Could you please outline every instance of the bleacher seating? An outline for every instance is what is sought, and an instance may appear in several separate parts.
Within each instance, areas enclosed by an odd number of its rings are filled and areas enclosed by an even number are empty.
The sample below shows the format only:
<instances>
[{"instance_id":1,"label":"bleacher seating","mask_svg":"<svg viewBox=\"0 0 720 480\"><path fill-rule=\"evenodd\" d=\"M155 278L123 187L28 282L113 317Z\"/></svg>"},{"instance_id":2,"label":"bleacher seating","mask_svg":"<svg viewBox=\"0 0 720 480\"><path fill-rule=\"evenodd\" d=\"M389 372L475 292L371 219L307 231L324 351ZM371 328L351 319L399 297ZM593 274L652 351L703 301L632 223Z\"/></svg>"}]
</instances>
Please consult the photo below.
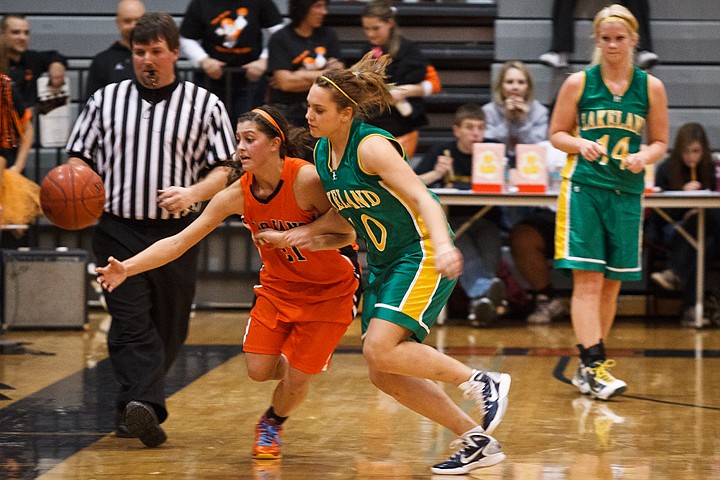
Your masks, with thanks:
<instances>
[{"instance_id":1,"label":"bleacher seating","mask_svg":"<svg viewBox=\"0 0 720 480\"><path fill-rule=\"evenodd\" d=\"M550 40L552 0L521 2L510 0L486 0L466 3L410 3L396 2L399 12L399 21L405 35L419 43L438 69L445 89L441 94L428 99L430 124L422 133L420 152L435 140L448 137L452 112L462 103L472 100L484 102L490 99L491 63L495 72L498 64L510 59L518 59L528 63L537 83L536 96L542 102L550 106L565 74L537 64L537 57L548 49ZM651 3L651 27L655 51L659 54L661 62L652 72L666 83L670 105L671 136L679 125L689 120L701 121L707 127L713 149L720 150L720 79L720 51L716 47L717 32L720 27L720 1L700 0L686 4L672 0L658 0ZM29 16L32 32L32 49L56 48L68 56L74 69L86 69L92 56L112 43L118 34L114 23L116 0L80 0L73 2L54 0L27 0L15 10ZM340 32L344 53L349 60L355 59L364 40L359 17L364 2L336 2L330 4L327 22ZM583 68L591 52L592 43L589 37L592 15L608 2L601 0L581 0L576 10L576 51L572 59L572 70ZM189 0L146 0L148 9L170 11L179 21ZM81 81L78 73L73 73L74 97L79 100ZM278 0L277 4L283 13L287 13L287 0Z\"/></svg>"},{"instance_id":2,"label":"bleacher seating","mask_svg":"<svg viewBox=\"0 0 720 480\"><path fill-rule=\"evenodd\" d=\"M443 92L427 99L430 124L422 130L418 150L419 155L434 143L452 138L451 128L452 114L460 104L470 101L485 103L491 99L490 86L493 75L505 60L518 59L528 63L536 82L536 98L551 107L556 93L567 72L554 70L539 64L536 58L550 47L552 0L525 2L514 0L488 0L429 2L398 2L399 20L404 35L419 43L439 72L443 85ZM655 52L660 56L660 64L651 71L666 84L670 108L671 139L681 124L690 121L700 121L706 127L713 150L720 150L720 50L716 49L717 33L720 29L720 2L713 0L678 2L674 0L654 0L651 4L651 27ZM92 57L117 39L117 30L114 21L117 0L28 0L13 5L12 11L28 15L32 32L31 49L56 49L69 57L74 115L84 101L81 94L84 75ZM242 247L245 240L229 227L221 240L207 242L203 256L208 287L200 291L214 292L211 302L221 302L227 291L227 282L214 281L230 272L254 272L256 267L252 249ZM360 14L365 2L332 0L326 22L338 31L344 55L349 62L357 59L365 39L360 26ZM591 53L592 43L589 38L592 16L609 2L605 0L579 0L576 12L576 51L571 60L571 71L584 68ZM28 176L39 180L51 167L66 160L61 149L39 149L29 161ZM88 248L88 236L72 232L54 231L54 237L35 239L43 248L60 245ZM180 22L189 0L144 0L148 10L169 12ZM287 0L275 0L282 13L287 13ZM178 66L186 72L190 65L182 59ZM248 252L246 257L240 258L228 252Z\"/></svg>"},{"instance_id":3,"label":"bleacher seating","mask_svg":"<svg viewBox=\"0 0 720 480\"><path fill-rule=\"evenodd\" d=\"M671 139L679 126L688 121L700 122L705 126L713 149L720 151L720 51L716 48L717 33L720 28L720 2L713 0L699 0L691 2L677 2L673 0L657 0L650 3L652 46L660 58L660 63L650 71L663 81L668 93ZM566 72L553 70L538 63L537 58L550 48L552 0L540 0L533 2L517 2L510 0L498 0L498 17L495 24L495 71L502 62L513 59L521 60L529 64L536 83L536 96L543 103L551 105ZM576 48L571 60L571 72L585 67L592 53L591 29L593 15L609 2L601 0L580 0L576 9L575 42Z\"/></svg>"},{"instance_id":4,"label":"bleacher seating","mask_svg":"<svg viewBox=\"0 0 720 480\"><path fill-rule=\"evenodd\" d=\"M433 65L437 69L443 85L443 90L440 94L426 98L430 124L422 129L417 153L421 154L434 143L452 138L451 127L453 113L461 104L471 101L486 103L490 98L490 69L494 56L494 23L497 9L493 0L469 3L424 4L395 2L399 12L397 18L403 35L417 43ZM349 63L360 58L366 40L362 31L360 17L364 4L356 2L335 2L330 4L326 23L336 29L343 44L343 56Z\"/></svg>"}]
</instances>

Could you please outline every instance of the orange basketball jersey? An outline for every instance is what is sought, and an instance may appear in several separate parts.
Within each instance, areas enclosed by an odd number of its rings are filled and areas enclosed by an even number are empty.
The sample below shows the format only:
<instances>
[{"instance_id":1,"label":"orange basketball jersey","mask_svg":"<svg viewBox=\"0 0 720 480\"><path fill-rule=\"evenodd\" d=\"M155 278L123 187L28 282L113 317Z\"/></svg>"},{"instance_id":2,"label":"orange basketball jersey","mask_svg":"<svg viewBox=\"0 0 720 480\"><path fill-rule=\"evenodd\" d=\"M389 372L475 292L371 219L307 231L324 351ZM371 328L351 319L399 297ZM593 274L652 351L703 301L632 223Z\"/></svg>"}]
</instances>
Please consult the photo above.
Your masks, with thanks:
<instances>
[{"instance_id":1,"label":"orange basketball jersey","mask_svg":"<svg viewBox=\"0 0 720 480\"><path fill-rule=\"evenodd\" d=\"M313 304L323 302L336 298L352 296L356 291L358 284L357 254L355 248L345 248L341 250L307 251L294 247L286 248L260 248L259 252L264 265L260 273L260 286L256 287L256 294L270 297L277 304ZM302 210L298 205L294 196L293 187L298 172L303 166L312 164L300 159L285 156L281 179L275 192L266 199L259 199L254 196L251 189L253 174L249 171L240 179L245 201L244 216L244 223L254 234L263 229L287 230L313 221L315 217L313 212ZM338 315L338 321L347 322L347 315ZM289 318L285 321L294 321Z\"/></svg>"}]
</instances>

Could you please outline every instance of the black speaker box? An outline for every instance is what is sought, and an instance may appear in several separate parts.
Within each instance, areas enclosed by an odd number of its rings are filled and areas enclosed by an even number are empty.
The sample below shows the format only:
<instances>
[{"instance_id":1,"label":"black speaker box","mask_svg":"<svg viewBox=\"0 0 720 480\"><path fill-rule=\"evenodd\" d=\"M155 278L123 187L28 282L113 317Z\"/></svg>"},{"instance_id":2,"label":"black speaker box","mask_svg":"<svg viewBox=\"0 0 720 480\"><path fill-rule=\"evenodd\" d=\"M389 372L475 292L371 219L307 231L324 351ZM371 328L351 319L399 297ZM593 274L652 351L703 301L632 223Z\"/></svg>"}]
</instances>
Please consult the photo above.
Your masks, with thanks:
<instances>
[{"instance_id":1,"label":"black speaker box","mask_svg":"<svg viewBox=\"0 0 720 480\"><path fill-rule=\"evenodd\" d=\"M87 273L88 255L87 251L78 249L72 250L60 249L56 250L28 249L8 250L4 248L1 252L2 262L1 266L2 306L0 312L4 329L34 328L83 328L87 322Z\"/></svg>"}]
</instances>

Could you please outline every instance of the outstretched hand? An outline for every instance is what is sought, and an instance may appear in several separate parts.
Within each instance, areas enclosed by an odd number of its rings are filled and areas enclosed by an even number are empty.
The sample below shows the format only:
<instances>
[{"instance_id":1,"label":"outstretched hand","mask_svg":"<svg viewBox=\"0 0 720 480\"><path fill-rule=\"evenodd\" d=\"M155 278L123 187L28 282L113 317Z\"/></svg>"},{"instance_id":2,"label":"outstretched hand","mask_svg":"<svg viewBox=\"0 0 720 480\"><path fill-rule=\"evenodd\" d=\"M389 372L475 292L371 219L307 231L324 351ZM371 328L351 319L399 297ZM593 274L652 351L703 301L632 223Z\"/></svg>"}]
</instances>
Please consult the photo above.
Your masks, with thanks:
<instances>
[{"instance_id":1,"label":"outstretched hand","mask_svg":"<svg viewBox=\"0 0 720 480\"><path fill-rule=\"evenodd\" d=\"M104 267L96 267L95 271L98 275L97 281L101 287L109 292L111 292L122 283L124 282L127 277L127 268L119 261L112 256L108 258L108 264Z\"/></svg>"}]
</instances>

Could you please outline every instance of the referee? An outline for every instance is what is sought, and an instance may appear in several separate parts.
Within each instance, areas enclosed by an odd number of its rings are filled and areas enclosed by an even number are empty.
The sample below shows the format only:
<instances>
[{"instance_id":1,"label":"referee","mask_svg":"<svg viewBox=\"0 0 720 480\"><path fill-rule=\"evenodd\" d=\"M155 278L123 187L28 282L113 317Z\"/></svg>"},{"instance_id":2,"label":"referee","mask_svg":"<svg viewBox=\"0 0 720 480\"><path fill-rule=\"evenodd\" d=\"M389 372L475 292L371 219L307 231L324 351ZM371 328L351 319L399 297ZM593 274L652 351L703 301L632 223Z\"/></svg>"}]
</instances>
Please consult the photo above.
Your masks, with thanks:
<instances>
[{"instance_id":1,"label":"referee","mask_svg":"<svg viewBox=\"0 0 720 480\"><path fill-rule=\"evenodd\" d=\"M160 239L178 233L195 218L195 206L223 189L232 179L232 171L227 165L235 150L234 132L224 105L217 96L189 82L177 80L174 66L179 56L179 31L172 17L165 13L145 13L138 21L131 35L133 67L137 79L111 84L95 92L77 119L66 148L72 162L92 165L102 178L106 192L105 210L95 230L92 249L99 262L111 256L123 261ZM197 249L193 249L166 266L129 279L121 287L105 295L112 322L108 337L109 354L115 376L121 386L115 407L116 437L138 437L146 446L156 447L168 438L160 425L168 416L165 403L164 378L187 336L190 311L195 291Z\"/></svg>"}]
</instances>

